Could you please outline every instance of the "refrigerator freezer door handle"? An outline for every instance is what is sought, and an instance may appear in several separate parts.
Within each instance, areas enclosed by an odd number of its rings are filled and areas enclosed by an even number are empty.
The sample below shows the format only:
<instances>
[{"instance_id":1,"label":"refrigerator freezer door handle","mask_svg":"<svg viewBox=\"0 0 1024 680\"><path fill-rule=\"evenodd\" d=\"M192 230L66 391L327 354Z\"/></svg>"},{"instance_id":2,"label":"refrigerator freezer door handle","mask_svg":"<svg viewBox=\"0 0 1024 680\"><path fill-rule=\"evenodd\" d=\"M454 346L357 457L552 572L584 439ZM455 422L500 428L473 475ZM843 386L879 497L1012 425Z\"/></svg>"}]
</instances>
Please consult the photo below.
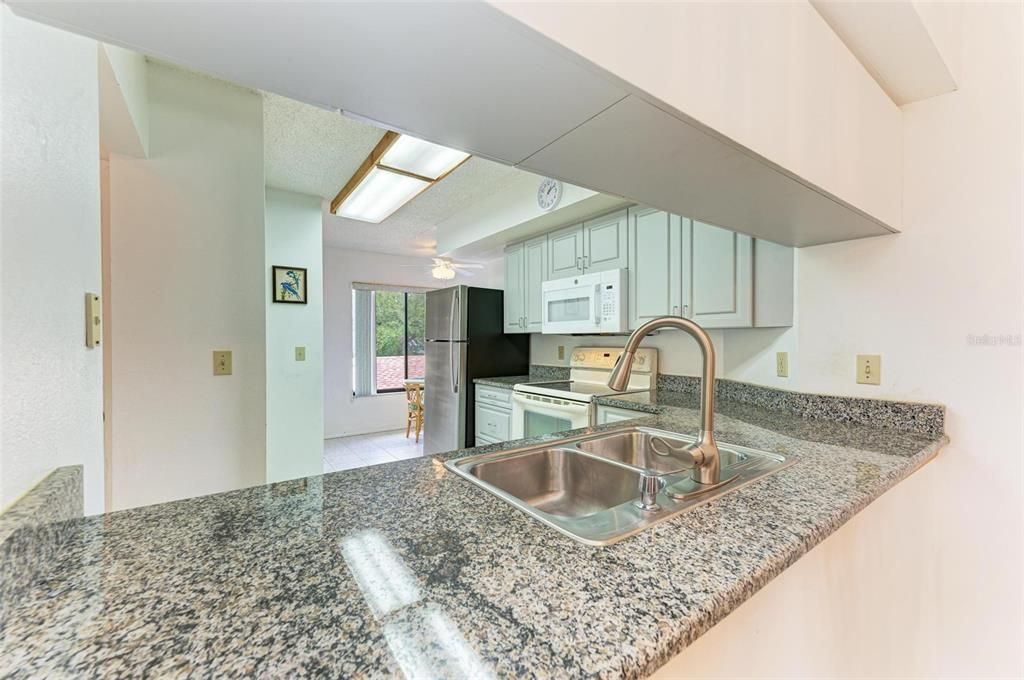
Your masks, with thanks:
<instances>
[{"instance_id":1,"label":"refrigerator freezer door handle","mask_svg":"<svg viewBox=\"0 0 1024 680\"><path fill-rule=\"evenodd\" d=\"M452 393L457 395L459 381L460 379L458 361L456 355L456 347L460 344L455 342L450 342L450 358L452 382Z\"/></svg>"},{"instance_id":2,"label":"refrigerator freezer door handle","mask_svg":"<svg viewBox=\"0 0 1024 680\"><path fill-rule=\"evenodd\" d=\"M450 317L450 321L451 325L450 330L450 358L452 382L452 393L457 395L460 379L458 362L456 358L456 329L461 329L461 318L456 323L456 310L461 314L461 307L459 299L459 290L457 287L452 298L452 307Z\"/></svg>"}]
</instances>

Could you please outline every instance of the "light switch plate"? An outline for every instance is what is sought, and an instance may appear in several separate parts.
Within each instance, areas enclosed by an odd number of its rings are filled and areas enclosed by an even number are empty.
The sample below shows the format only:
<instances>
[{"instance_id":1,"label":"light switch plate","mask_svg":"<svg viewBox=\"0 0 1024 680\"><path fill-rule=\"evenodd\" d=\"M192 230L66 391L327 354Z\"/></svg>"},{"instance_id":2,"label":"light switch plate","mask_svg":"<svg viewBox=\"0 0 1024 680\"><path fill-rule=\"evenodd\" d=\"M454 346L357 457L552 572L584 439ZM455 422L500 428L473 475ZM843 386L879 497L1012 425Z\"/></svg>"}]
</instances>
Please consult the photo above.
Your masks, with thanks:
<instances>
[{"instance_id":1,"label":"light switch plate","mask_svg":"<svg viewBox=\"0 0 1024 680\"><path fill-rule=\"evenodd\" d=\"M306 348L303 346L295 346L295 361L301 362L306 360Z\"/></svg>"},{"instance_id":2,"label":"light switch plate","mask_svg":"<svg viewBox=\"0 0 1024 680\"><path fill-rule=\"evenodd\" d=\"M565 346L559 344L558 349L558 359L562 361L565 357Z\"/></svg>"},{"instance_id":3,"label":"light switch plate","mask_svg":"<svg viewBox=\"0 0 1024 680\"><path fill-rule=\"evenodd\" d=\"M224 375L232 375L232 352L229 350L213 350L213 375L217 376Z\"/></svg>"},{"instance_id":4,"label":"light switch plate","mask_svg":"<svg viewBox=\"0 0 1024 680\"><path fill-rule=\"evenodd\" d=\"M86 293L86 347L93 348L100 345L102 338L102 309L100 297L92 293Z\"/></svg>"},{"instance_id":5,"label":"light switch plate","mask_svg":"<svg viewBox=\"0 0 1024 680\"><path fill-rule=\"evenodd\" d=\"M780 377L789 377L788 362L788 352L776 352L777 376Z\"/></svg>"},{"instance_id":6,"label":"light switch plate","mask_svg":"<svg viewBox=\"0 0 1024 680\"><path fill-rule=\"evenodd\" d=\"M856 382L860 384L876 385L880 385L880 355L857 355L857 377Z\"/></svg>"}]
</instances>

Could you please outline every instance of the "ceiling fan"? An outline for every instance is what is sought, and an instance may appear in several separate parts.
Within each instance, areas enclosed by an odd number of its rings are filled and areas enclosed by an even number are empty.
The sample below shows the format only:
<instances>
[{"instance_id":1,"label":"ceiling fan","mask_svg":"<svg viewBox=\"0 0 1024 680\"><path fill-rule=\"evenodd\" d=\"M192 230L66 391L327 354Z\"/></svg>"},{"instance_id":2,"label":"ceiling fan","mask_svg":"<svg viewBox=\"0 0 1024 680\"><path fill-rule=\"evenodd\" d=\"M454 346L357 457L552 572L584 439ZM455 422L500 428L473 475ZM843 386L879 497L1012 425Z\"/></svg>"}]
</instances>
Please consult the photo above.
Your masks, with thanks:
<instances>
[{"instance_id":1,"label":"ceiling fan","mask_svg":"<svg viewBox=\"0 0 1024 680\"><path fill-rule=\"evenodd\" d=\"M414 265L403 265L407 267L424 267L429 269L433 278L441 280L452 280L459 273L469 276L473 275L472 270L484 269L484 264L461 262L456 262L449 258L443 257L432 257L432 264Z\"/></svg>"}]
</instances>

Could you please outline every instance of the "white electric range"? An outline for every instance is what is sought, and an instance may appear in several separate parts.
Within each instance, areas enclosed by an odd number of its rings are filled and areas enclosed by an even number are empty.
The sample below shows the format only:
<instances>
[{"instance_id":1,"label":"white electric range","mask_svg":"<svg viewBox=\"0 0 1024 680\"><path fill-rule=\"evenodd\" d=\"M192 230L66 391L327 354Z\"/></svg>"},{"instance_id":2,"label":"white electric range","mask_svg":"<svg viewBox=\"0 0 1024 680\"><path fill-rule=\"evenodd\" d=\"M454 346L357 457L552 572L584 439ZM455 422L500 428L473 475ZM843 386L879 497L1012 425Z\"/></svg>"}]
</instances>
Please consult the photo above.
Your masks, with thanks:
<instances>
[{"instance_id":1,"label":"white electric range","mask_svg":"<svg viewBox=\"0 0 1024 680\"><path fill-rule=\"evenodd\" d=\"M592 400L598 396L647 391L653 389L656 383L658 358L657 350L642 348L636 353L629 383L625 390L612 390L607 384L614 366L623 350L618 348L583 347L572 350L569 380L518 384L513 389L511 435L513 439L538 436L593 425L596 421L596 407Z\"/></svg>"}]
</instances>

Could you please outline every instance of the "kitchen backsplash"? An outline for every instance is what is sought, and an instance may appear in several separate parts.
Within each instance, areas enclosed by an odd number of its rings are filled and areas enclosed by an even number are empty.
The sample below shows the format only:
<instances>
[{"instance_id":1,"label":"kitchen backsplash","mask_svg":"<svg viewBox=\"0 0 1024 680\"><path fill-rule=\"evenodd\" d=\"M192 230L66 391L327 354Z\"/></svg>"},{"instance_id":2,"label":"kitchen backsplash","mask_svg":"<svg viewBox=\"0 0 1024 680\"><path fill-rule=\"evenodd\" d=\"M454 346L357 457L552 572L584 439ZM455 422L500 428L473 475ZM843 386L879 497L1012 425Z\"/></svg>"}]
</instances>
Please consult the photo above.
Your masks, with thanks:
<instances>
[{"instance_id":1,"label":"kitchen backsplash","mask_svg":"<svg viewBox=\"0 0 1024 680\"><path fill-rule=\"evenodd\" d=\"M553 366L547 365L531 364L529 370L529 376L531 380L568 380L570 369L566 366Z\"/></svg>"}]
</instances>

